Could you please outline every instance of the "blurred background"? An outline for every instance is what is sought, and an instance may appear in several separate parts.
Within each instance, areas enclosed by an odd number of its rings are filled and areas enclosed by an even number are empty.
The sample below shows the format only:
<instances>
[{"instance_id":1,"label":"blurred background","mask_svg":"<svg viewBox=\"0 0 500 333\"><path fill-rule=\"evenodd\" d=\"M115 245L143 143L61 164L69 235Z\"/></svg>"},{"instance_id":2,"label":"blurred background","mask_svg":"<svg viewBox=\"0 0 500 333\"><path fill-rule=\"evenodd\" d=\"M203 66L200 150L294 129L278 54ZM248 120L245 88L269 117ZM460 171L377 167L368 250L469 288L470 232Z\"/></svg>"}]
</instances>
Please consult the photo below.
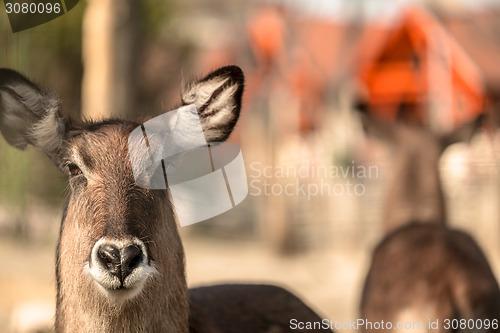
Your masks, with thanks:
<instances>
[{"instance_id":1,"label":"blurred background","mask_svg":"<svg viewBox=\"0 0 500 333\"><path fill-rule=\"evenodd\" d=\"M500 5L496 1L449 0L431 1L333 0L232 1L84 0L63 16L33 29L12 33L4 8L0 4L0 66L16 69L61 96L64 113L73 118L99 119L111 117L141 119L174 109L180 102L180 83L229 63L241 66L247 78L241 119L229 141L240 144L247 169L250 193L244 202L230 212L181 230L186 252L188 282L190 286L220 282L262 282L278 284L295 292L324 317L337 321L355 320L371 250L383 236L382 203L393 165L390 151L382 143L366 138L353 106L360 100L370 105L373 113L386 121L416 123L439 134L448 132L482 113L488 114L489 125L473 137L471 144L459 143L447 148L439 163L451 226L469 231L484 249L498 278L500 271L499 161L498 108L500 97ZM16 151L0 139L0 327L12 332L41 332L45 324L50 326L55 306L54 256L66 187L65 179L44 155L30 148L25 152ZM401 104L412 110L401 119Z\"/></svg>"}]
</instances>

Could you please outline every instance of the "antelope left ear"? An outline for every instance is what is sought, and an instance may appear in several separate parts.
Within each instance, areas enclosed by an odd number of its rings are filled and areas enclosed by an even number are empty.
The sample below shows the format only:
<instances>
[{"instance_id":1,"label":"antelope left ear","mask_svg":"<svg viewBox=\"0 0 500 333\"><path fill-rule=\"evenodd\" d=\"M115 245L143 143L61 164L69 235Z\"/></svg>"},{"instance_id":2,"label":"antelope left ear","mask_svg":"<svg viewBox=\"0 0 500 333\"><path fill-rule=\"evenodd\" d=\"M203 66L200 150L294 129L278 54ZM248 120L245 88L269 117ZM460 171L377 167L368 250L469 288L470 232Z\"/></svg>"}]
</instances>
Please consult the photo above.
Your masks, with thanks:
<instances>
[{"instance_id":1,"label":"antelope left ear","mask_svg":"<svg viewBox=\"0 0 500 333\"><path fill-rule=\"evenodd\" d=\"M236 66L225 66L213 72L197 82L185 86L182 90L182 101L184 105L195 104L199 114L201 123L207 142L222 141L226 140L231 133L239 117L244 86L244 76L242 70Z\"/></svg>"},{"instance_id":2,"label":"antelope left ear","mask_svg":"<svg viewBox=\"0 0 500 333\"><path fill-rule=\"evenodd\" d=\"M9 144L19 149L25 149L29 143L49 156L56 165L59 165L60 156L57 154L64 138L66 126L66 121L61 115L59 111L60 107L60 102L57 96L44 91L25 77L17 72L9 69L4 69L0 68L0 131Z\"/></svg>"}]
</instances>

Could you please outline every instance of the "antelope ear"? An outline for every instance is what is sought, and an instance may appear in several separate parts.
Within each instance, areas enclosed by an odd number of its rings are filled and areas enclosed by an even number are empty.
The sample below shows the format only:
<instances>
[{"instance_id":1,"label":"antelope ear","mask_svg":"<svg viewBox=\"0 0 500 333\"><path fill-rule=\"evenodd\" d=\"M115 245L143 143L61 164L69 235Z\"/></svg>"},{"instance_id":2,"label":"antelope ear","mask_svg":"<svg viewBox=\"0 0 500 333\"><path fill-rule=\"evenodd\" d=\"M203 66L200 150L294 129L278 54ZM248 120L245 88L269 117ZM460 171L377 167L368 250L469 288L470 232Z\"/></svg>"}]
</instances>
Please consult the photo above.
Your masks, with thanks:
<instances>
[{"instance_id":1,"label":"antelope ear","mask_svg":"<svg viewBox=\"0 0 500 333\"><path fill-rule=\"evenodd\" d=\"M59 113L59 107L60 103L57 97L44 91L19 73L9 69L0 69L0 131L9 144L19 149L25 149L29 143L44 152L54 160L56 154L63 140L65 125L63 119Z\"/></svg>"},{"instance_id":2,"label":"antelope ear","mask_svg":"<svg viewBox=\"0 0 500 333\"><path fill-rule=\"evenodd\" d=\"M204 78L194 83L185 86L182 90L182 101L184 105L191 104L195 104L199 114L201 123L207 142L222 141L226 140L231 133L239 117L244 86L244 76L242 70L236 66L227 66L219 69L213 72Z\"/></svg>"},{"instance_id":3,"label":"antelope ear","mask_svg":"<svg viewBox=\"0 0 500 333\"><path fill-rule=\"evenodd\" d=\"M481 114L474 119L461 125L455 129L451 132L441 136L440 139L443 150L452 144L460 142L464 142L469 143L476 132L482 127L485 120L485 115Z\"/></svg>"}]
</instances>

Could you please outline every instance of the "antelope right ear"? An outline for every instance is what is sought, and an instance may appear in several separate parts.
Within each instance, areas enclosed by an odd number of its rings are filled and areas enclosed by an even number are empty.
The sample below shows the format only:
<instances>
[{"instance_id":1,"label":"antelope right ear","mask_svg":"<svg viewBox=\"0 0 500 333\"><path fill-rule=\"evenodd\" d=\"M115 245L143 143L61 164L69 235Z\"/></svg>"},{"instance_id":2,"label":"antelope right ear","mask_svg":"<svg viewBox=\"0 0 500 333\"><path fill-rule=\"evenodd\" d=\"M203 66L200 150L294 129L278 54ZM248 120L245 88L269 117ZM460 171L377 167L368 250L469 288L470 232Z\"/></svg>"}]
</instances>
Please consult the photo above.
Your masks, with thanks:
<instances>
[{"instance_id":1,"label":"antelope right ear","mask_svg":"<svg viewBox=\"0 0 500 333\"><path fill-rule=\"evenodd\" d=\"M29 143L44 152L52 159L54 163L57 163L57 153L60 147L64 137L65 127L65 123L59 112L60 102L57 97L49 93L45 92L18 72L8 69L0 69L0 131L8 143L16 148L24 150Z\"/></svg>"},{"instance_id":2,"label":"antelope right ear","mask_svg":"<svg viewBox=\"0 0 500 333\"><path fill-rule=\"evenodd\" d=\"M207 142L222 141L226 140L232 131L239 117L241 107L244 84L244 76L242 70L236 66L226 66L215 71L198 81L184 87L182 91L182 101L184 105L191 104L195 104Z\"/></svg>"}]
</instances>

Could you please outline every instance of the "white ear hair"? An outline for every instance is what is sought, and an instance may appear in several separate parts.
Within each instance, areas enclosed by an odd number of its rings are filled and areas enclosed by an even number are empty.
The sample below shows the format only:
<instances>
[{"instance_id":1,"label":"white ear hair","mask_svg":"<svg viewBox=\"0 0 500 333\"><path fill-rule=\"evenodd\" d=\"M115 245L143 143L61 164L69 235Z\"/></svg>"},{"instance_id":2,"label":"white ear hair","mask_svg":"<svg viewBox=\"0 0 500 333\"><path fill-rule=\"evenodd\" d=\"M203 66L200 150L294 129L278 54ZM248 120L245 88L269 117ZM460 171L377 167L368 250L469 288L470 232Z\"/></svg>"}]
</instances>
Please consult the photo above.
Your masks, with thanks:
<instances>
[{"instance_id":1,"label":"white ear hair","mask_svg":"<svg viewBox=\"0 0 500 333\"><path fill-rule=\"evenodd\" d=\"M64 129L64 125L58 113L58 109L54 107L48 110L46 116L42 118L39 122L34 124L32 129L30 135L33 139L33 144L37 147L43 151L51 152L56 150L60 146L62 142L62 132Z\"/></svg>"},{"instance_id":2,"label":"white ear hair","mask_svg":"<svg viewBox=\"0 0 500 333\"><path fill-rule=\"evenodd\" d=\"M200 82L187 86L186 90L183 94L183 100L185 104L195 104L198 108L208 103L214 92L227 82L229 78L215 78L206 82Z\"/></svg>"}]
</instances>

